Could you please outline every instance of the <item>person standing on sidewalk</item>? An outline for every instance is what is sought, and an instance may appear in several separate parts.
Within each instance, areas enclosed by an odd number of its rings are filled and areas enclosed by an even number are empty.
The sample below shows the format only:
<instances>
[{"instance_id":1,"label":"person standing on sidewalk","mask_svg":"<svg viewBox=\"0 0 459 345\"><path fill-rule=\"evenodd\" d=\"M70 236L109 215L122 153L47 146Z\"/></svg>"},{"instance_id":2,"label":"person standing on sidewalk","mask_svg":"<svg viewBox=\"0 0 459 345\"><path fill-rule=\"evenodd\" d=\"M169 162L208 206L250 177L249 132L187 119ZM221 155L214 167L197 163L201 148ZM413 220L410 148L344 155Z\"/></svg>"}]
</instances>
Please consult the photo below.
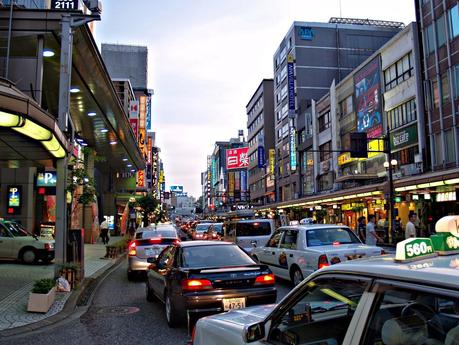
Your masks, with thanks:
<instances>
[{"instance_id":1,"label":"person standing on sidewalk","mask_svg":"<svg viewBox=\"0 0 459 345\"><path fill-rule=\"evenodd\" d=\"M362 216L358 218L357 233L358 236L363 243L366 243L366 229L365 218L366 217Z\"/></svg>"},{"instance_id":2,"label":"person standing on sidewalk","mask_svg":"<svg viewBox=\"0 0 459 345\"><path fill-rule=\"evenodd\" d=\"M100 228L100 236L103 242L103 244L108 244L109 242L108 230L109 230L107 218L108 217L104 216L104 221L101 223Z\"/></svg>"},{"instance_id":3,"label":"person standing on sidewalk","mask_svg":"<svg viewBox=\"0 0 459 345\"><path fill-rule=\"evenodd\" d=\"M368 222L366 226L366 244L369 245L376 245L377 242L382 242L381 238L377 235L375 225L375 215L369 215L368 218Z\"/></svg>"},{"instance_id":4,"label":"person standing on sidewalk","mask_svg":"<svg viewBox=\"0 0 459 345\"><path fill-rule=\"evenodd\" d=\"M405 230L405 239L411 238L415 238L416 236L416 227L414 223L415 223L417 215L417 214L413 212L409 214L409 220L407 223Z\"/></svg>"}]
</instances>

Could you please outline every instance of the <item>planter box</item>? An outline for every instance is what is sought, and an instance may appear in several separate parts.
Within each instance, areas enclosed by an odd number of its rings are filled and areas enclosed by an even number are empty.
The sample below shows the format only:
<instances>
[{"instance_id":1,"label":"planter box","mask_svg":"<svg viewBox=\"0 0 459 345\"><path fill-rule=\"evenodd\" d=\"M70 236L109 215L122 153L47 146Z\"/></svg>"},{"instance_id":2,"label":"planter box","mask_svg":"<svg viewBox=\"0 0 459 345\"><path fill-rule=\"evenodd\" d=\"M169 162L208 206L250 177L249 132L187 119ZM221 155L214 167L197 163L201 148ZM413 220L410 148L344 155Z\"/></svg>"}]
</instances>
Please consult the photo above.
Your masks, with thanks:
<instances>
[{"instance_id":1,"label":"planter box","mask_svg":"<svg viewBox=\"0 0 459 345\"><path fill-rule=\"evenodd\" d=\"M29 298L28 302L27 311L32 312L34 312L47 313L53 303L55 299L55 287L54 287L46 294L39 294L30 292L29 294Z\"/></svg>"}]
</instances>

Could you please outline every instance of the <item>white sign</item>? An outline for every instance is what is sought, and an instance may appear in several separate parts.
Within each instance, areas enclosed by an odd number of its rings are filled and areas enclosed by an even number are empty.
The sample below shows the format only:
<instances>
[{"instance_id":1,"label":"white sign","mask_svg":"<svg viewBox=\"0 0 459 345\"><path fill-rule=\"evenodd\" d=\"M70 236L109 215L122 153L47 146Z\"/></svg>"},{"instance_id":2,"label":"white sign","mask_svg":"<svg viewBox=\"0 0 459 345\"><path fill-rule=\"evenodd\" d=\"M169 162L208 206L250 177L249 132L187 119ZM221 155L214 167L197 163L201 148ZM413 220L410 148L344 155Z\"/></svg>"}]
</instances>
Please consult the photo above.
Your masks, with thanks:
<instances>
[{"instance_id":1,"label":"white sign","mask_svg":"<svg viewBox=\"0 0 459 345\"><path fill-rule=\"evenodd\" d=\"M137 119L139 116L139 107L140 109L139 101L135 100L134 101L130 101L129 106L129 118L133 118Z\"/></svg>"}]
</instances>

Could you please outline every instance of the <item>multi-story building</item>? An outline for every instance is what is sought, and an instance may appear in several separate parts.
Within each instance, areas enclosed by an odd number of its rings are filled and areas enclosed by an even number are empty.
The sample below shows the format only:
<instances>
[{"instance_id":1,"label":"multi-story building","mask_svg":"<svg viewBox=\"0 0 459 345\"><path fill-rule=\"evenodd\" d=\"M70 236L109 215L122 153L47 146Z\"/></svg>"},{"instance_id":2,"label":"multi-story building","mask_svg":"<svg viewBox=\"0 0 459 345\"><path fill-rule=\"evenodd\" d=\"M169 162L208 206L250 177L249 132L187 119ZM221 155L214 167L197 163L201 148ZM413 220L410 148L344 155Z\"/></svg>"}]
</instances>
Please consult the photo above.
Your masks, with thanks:
<instances>
[{"instance_id":1,"label":"multi-story building","mask_svg":"<svg viewBox=\"0 0 459 345\"><path fill-rule=\"evenodd\" d=\"M275 120L276 174L276 187L277 201L284 201L294 199L311 192L300 185L299 170L296 153L296 142L295 138L298 123L311 123L311 112L307 110L311 105L311 101L320 99L328 90L333 80L337 83L384 44L403 28L403 23L382 21L339 18L332 18L329 23L294 22L281 42L273 57L274 75ZM305 138L303 145L312 145L312 141Z\"/></svg>"},{"instance_id":2,"label":"multi-story building","mask_svg":"<svg viewBox=\"0 0 459 345\"><path fill-rule=\"evenodd\" d=\"M260 84L252 97L246 107L248 119L247 123L248 133L247 139L248 147L249 166L248 171L248 180L250 195L250 200L253 205L261 205L271 203L275 201L275 189L273 176L274 172L269 171L270 167L267 163L269 159L269 154L274 148L274 112L273 79L264 79Z\"/></svg>"}]
</instances>

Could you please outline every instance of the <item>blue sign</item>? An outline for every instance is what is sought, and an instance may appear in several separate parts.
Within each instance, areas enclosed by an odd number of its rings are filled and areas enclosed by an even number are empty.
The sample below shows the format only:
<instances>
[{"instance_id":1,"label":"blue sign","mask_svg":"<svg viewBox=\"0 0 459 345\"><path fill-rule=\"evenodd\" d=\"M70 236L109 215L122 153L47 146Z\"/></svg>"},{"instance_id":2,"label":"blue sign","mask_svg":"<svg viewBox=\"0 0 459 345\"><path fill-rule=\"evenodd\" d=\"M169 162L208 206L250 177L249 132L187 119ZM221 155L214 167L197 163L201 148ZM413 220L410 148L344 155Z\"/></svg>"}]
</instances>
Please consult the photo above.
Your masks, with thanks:
<instances>
[{"instance_id":1,"label":"blue sign","mask_svg":"<svg viewBox=\"0 0 459 345\"><path fill-rule=\"evenodd\" d=\"M170 191L170 192L181 193L182 193L184 188L183 187L182 185L173 185L169 187Z\"/></svg>"},{"instance_id":2,"label":"blue sign","mask_svg":"<svg viewBox=\"0 0 459 345\"><path fill-rule=\"evenodd\" d=\"M313 40L314 35L313 30L311 27L299 27L298 31L298 35L301 39L306 40Z\"/></svg>"},{"instance_id":3,"label":"blue sign","mask_svg":"<svg viewBox=\"0 0 459 345\"><path fill-rule=\"evenodd\" d=\"M296 170L297 166L296 151L296 136L295 129L292 125L292 127L290 127L290 170L292 171Z\"/></svg>"},{"instance_id":4,"label":"blue sign","mask_svg":"<svg viewBox=\"0 0 459 345\"><path fill-rule=\"evenodd\" d=\"M36 185L38 187L56 187L57 176L56 172L54 172L48 171L50 172L41 172L37 174L37 178Z\"/></svg>"},{"instance_id":5,"label":"blue sign","mask_svg":"<svg viewBox=\"0 0 459 345\"><path fill-rule=\"evenodd\" d=\"M295 98L294 77L294 67L293 62L288 62L287 66L288 86L288 104L289 113L290 117L294 116L295 112Z\"/></svg>"},{"instance_id":6,"label":"blue sign","mask_svg":"<svg viewBox=\"0 0 459 345\"><path fill-rule=\"evenodd\" d=\"M241 200L244 201L248 200L246 193L248 188L247 173L245 170L241 170L240 173L240 180L241 186L240 184L241 196Z\"/></svg>"},{"instance_id":7,"label":"blue sign","mask_svg":"<svg viewBox=\"0 0 459 345\"><path fill-rule=\"evenodd\" d=\"M263 168L265 165L265 151L263 146L260 146L259 145L257 154L258 158L258 168Z\"/></svg>"},{"instance_id":8,"label":"blue sign","mask_svg":"<svg viewBox=\"0 0 459 345\"><path fill-rule=\"evenodd\" d=\"M149 131L151 130L151 95L147 96L146 107L146 130Z\"/></svg>"}]
</instances>

